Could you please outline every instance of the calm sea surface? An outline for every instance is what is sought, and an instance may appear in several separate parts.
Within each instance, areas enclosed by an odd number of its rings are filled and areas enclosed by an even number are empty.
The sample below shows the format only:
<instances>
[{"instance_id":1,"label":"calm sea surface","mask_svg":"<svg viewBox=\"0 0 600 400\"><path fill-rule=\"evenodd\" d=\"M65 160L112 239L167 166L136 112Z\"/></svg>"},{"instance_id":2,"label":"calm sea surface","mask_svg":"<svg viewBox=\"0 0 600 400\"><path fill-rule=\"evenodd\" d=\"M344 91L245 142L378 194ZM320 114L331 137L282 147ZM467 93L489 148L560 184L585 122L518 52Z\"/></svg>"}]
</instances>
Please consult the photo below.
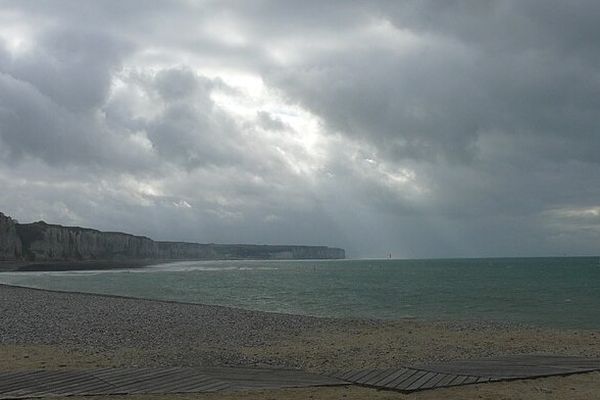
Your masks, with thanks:
<instances>
[{"instance_id":1,"label":"calm sea surface","mask_svg":"<svg viewBox=\"0 0 600 400\"><path fill-rule=\"evenodd\" d=\"M390 319L413 317L429 319L484 319L521 322L548 326L582 328L600 328L600 263L598 257L590 258L521 258L487 259L290 261L215 261L170 263L140 269L78 272L44 272L0 273L0 282L48 289L89 292L232 306L257 310L336 317L367 317Z\"/></svg>"}]
</instances>

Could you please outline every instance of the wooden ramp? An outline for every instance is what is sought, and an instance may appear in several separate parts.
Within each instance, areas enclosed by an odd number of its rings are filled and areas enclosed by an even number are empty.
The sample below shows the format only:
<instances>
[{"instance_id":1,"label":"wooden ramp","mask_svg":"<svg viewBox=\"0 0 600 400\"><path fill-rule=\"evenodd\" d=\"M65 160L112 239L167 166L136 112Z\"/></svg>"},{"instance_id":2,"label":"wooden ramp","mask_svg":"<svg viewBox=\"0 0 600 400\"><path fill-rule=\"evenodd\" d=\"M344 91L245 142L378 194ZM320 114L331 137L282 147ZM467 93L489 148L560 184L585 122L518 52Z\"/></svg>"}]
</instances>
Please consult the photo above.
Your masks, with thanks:
<instances>
[{"instance_id":1,"label":"wooden ramp","mask_svg":"<svg viewBox=\"0 0 600 400\"><path fill-rule=\"evenodd\" d=\"M519 379L524 379L573 374L600 370L600 359L595 359L576 357L527 355L491 359L451 361L447 362L417 364L405 367L389 369L368 369L357 371L338 372L332 375L337 378L355 384L381 389L409 392L453 386Z\"/></svg>"},{"instance_id":2,"label":"wooden ramp","mask_svg":"<svg viewBox=\"0 0 600 400\"><path fill-rule=\"evenodd\" d=\"M189 368L131 369L112 368L106 369L79 371L47 371L43 370L0 373L0 400L44 397L82 395L141 394L212 392L223 390L235 390L257 388L270 389L281 388L343 385L348 384L337 379L293 370L236 368L193 369Z\"/></svg>"}]
</instances>

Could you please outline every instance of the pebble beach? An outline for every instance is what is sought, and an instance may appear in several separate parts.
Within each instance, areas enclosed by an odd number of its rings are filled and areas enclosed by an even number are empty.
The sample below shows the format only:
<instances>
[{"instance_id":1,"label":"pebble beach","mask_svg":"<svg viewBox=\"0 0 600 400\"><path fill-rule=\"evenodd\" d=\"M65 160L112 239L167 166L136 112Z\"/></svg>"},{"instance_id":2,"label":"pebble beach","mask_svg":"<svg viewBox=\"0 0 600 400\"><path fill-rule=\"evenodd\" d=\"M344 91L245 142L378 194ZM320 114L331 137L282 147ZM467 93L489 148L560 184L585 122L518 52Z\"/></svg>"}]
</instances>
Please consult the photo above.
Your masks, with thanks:
<instances>
[{"instance_id":1,"label":"pebble beach","mask_svg":"<svg viewBox=\"0 0 600 400\"><path fill-rule=\"evenodd\" d=\"M600 356L600 331L558 330L484 321L425 321L410 319L395 321L336 319L260 312L224 307L137 299L112 296L57 292L0 285L0 346L4 362L0 363L1 370L45 368L83 368L129 366L246 366L301 369L318 372L371 367L386 368L419 361L486 357L512 354L545 353L572 355ZM600 381L597 374L585 374L591 382L577 385L583 394L591 384L594 390L600 390ZM564 382L577 377L545 378L546 382ZM545 380L536 380L518 384L535 387ZM486 391L506 384L480 385ZM452 390L471 391L476 390L468 387ZM389 392L386 396L406 396Z\"/></svg>"}]
</instances>

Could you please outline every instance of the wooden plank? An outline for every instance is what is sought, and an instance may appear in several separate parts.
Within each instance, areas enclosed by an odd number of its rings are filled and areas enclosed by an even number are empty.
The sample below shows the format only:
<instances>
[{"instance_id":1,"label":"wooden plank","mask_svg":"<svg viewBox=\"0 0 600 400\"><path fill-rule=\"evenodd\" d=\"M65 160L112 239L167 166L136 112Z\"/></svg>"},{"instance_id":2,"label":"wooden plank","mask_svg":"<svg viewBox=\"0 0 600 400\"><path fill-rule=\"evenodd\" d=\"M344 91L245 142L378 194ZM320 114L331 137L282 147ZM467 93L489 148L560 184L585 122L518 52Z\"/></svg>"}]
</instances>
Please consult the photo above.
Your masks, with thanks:
<instances>
[{"instance_id":1,"label":"wooden plank","mask_svg":"<svg viewBox=\"0 0 600 400\"><path fill-rule=\"evenodd\" d=\"M416 371L413 375L402 381L395 386L396 389L405 390L413 383L419 379L423 376L429 373L431 373L427 371L417 370Z\"/></svg>"},{"instance_id":2,"label":"wooden plank","mask_svg":"<svg viewBox=\"0 0 600 400\"><path fill-rule=\"evenodd\" d=\"M412 391L418 390L420 388L433 378L438 375L437 373L433 372L427 372L427 373L418 379L408 386L407 386L405 390Z\"/></svg>"},{"instance_id":3,"label":"wooden plank","mask_svg":"<svg viewBox=\"0 0 600 400\"><path fill-rule=\"evenodd\" d=\"M210 380L200 382L196 382L192 385L187 385L184 387L179 387L172 393L182 393L198 391L215 391L227 389L231 389L233 387L229 383L215 379L211 378Z\"/></svg>"},{"instance_id":4,"label":"wooden plank","mask_svg":"<svg viewBox=\"0 0 600 400\"><path fill-rule=\"evenodd\" d=\"M200 386L194 386L187 388L178 388L171 393L183 393L206 392L213 392L225 390L233 388L229 384L224 382L215 381L213 382L204 384Z\"/></svg>"},{"instance_id":5,"label":"wooden plank","mask_svg":"<svg viewBox=\"0 0 600 400\"><path fill-rule=\"evenodd\" d=\"M420 364L418 368L376 369L366 369L355 371L338 372L333 376L324 376L291 370L241 368L237 369L228 368L198 369L181 368L139 369L102 369L87 371L18 371L0 374L0 398L49 395L98 394L157 393L189 392L246 388L271 388L331 385L344 385L351 382L367 386L406 391L422 390L430 388L488 382L520 378L570 374L600 369L600 359L588 359L580 357L550 356L534 356L509 357L486 360L461 360L443 363Z\"/></svg>"},{"instance_id":6,"label":"wooden plank","mask_svg":"<svg viewBox=\"0 0 600 400\"><path fill-rule=\"evenodd\" d=\"M450 374L443 374L444 376L444 378L442 378L436 387L446 387L450 385L452 381L454 381L457 377L456 375Z\"/></svg>"},{"instance_id":7,"label":"wooden plank","mask_svg":"<svg viewBox=\"0 0 600 400\"><path fill-rule=\"evenodd\" d=\"M375 378L382 374L384 371L376 369L374 369L369 373L356 381L357 383L366 384L374 378Z\"/></svg>"},{"instance_id":8,"label":"wooden plank","mask_svg":"<svg viewBox=\"0 0 600 400\"><path fill-rule=\"evenodd\" d=\"M93 373L93 375L108 382L116 384L127 381L148 376L158 375L181 370L183 368L173 367L168 368L145 368L135 369L131 368L123 369L114 369L111 371L105 371L102 373Z\"/></svg>"},{"instance_id":9,"label":"wooden plank","mask_svg":"<svg viewBox=\"0 0 600 400\"><path fill-rule=\"evenodd\" d=\"M59 383L46 383L39 385L30 386L21 390L22 394L26 391L28 392L28 396L33 397L37 397L51 395L67 395L80 388L87 388L93 383L88 379L83 380L79 379L79 380L64 381ZM100 385L106 390L109 386L100 381L96 381L95 384Z\"/></svg>"},{"instance_id":10,"label":"wooden plank","mask_svg":"<svg viewBox=\"0 0 600 400\"><path fill-rule=\"evenodd\" d=\"M360 370L358 371L354 374L349 377L348 378L347 380L351 382L355 382L362 377L370 372L372 370L367 369L365 370Z\"/></svg>"},{"instance_id":11,"label":"wooden plank","mask_svg":"<svg viewBox=\"0 0 600 400\"><path fill-rule=\"evenodd\" d=\"M327 377L315 375L297 374L285 374L283 375L258 376L253 380L260 381L275 381L273 382L282 381L304 382L307 383L318 383L323 385L338 384L345 384L345 382L340 380L334 379ZM238 379L236 378L231 378L227 377L227 379Z\"/></svg>"},{"instance_id":12,"label":"wooden plank","mask_svg":"<svg viewBox=\"0 0 600 400\"><path fill-rule=\"evenodd\" d=\"M205 374L212 376L225 376L233 378L238 376L245 377L266 377L264 376L281 377L290 376L297 377L301 376L310 377L327 378L324 376L299 370L285 369L241 368L202 368L198 370ZM363 370L354 370L352 371L347 371L344 373L353 374Z\"/></svg>"},{"instance_id":13,"label":"wooden plank","mask_svg":"<svg viewBox=\"0 0 600 400\"><path fill-rule=\"evenodd\" d=\"M111 394L127 394L131 391L135 391L143 388L152 382L157 379L162 379L160 380L175 378L183 373L181 371L175 370L165 373L162 371L158 372L155 374L147 374L141 377L139 377L133 380L123 381L118 384L113 384L115 383L108 381L115 387L111 390Z\"/></svg>"},{"instance_id":14,"label":"wooden plank","mask_svg":"<svg viewBox=\"0 0 600 400\"><path fill-rule=\"evenodd\" d=\"M526 355L524 356L514 356L491 359L465 360L449 361L451 362L420 364L416 366L419 368L444 373L448 373L464 375L470 375L484 377L506 377L521 378L539 376L548 376L590 371L600 369L600 359L592 359L580 357L576 357L541 355Z\"/></svg>"},{"instance_id":15,"label":"wooden plank","mask_svg":"<svg viewBox=\"0 0 600 400\"><path fill-rule=\"evenodd\" d=\"M92 385L102 385L105 387L109 387L106 383L99 380L88 374L81 374L80 376L60 381L54 381L43 385L39 385L40 393L50 393L58 395L71 393L80 388L86 388ZM33 396L35 393L32 393Z\"/></svg>"},{"instance_id":16,"label":"wooden plank","mask_svg":"<svg viewBox=\"0 0 600 400\"><path fill-rule=\"evenodd\" d=\"M209 375L219 380L231 383L235 388L272 387L294 387L317 386L346 385L346 381L326 376L323 376L296 370L251 370L249 375L245 370L240 372L238 369L201 369L202 373ZM350 375L364 371L350 371Z\"/></svg>"},{"instance_id":17,"label":"wooden plank","mask_svg":"<svg viewBox=\"0 0 600 400\"><path fill-rule=\"evenodd\" d=\"M378 382L377 385L383 387L387 387L389 384L400 376L408 371L406 368L401 368L392 372L386 377Z\"/></svg>"},{"instance_id":18,"label":"wooden plank","mask_svg":"<svg viewBox=\"0 0 600 400\"><path fill-rule=\"evenodd\" d=\"M34 385L41 380L47 379L53 376L57 376L62 372L55 372L37 371L31 374L26 375L21 378L16 379L12 380L6 384L0 384L0 393L12 392L21 388L25 388L28 386Z\"/></svg>"},{"instance_id":19,"label":"wooden plank","mask_svg":"<svg viewBox=\"0 0 600 400\"><path fill-rule=\"evenodd\" d=\"M150 393L155 390L159 390L162 392L168 393L171 388L176 388L180 386L188 386L192 384L198 385L209 381L213 378L198 374L191 371L186 372L188 373L175 375L174 377L170 377L158 379L151 382L144 383L142 386L144 391Z\"/></svg>"},{"instance_id":20,"label":"wooden plank","mask_svg":"<svg viewBox=\"0 0 600 400\"><path fill-rule=\"evenodd\" d=\"M42 374L47 371L39 370L33 371L19 371L7 373L2 373L0 381L0 391L1 393L2 387L7 386L14 382L18 382L31 376Z\"/></svg>"},{"instance_id":21,"label":"wooden plank","mask_svg":"<svg viewBox=\"0 0 600 400\"><path fill-rule=\"evenodd\" d=\"M106 374L99 378L113 385L117 386L128 383L137 381L137 380L141 381L153 378L154 377L159 376L170 373L176 373L180 368L170 368L168 369L145 369L138 371L130 369L122 371L124 372L119 374L119 371L115 371L111 374Z\"/></svg>"},{"instance_id":22,"label":"wooden plank","mask_svg":"<svg viewBox=\"0 0 600 400\"><path fill-rule=\"evenodd\" d=\"M385 388L394 388L398 386L415 375L418 371L419 370L407 369L406 369L404 373L396 378L385 386Z\"/></svg>"},{"instance_id":23,"label":"wooden plank","mask_svg":"<svg viewBox=\"0 0 600 400\"><path fill-rule=\"evenodd\" d=\"M464 381L469 377L467 376L461 375L457 375L455 379L450 382L448 386L457 386L462 385Z\"/></svg>"},{"instance_id":24,"label":"wooden plank","mask_svg":"<svg viewBox=\"0 0 600 400\"><path fill-rule=\"evenodd\" d=\"M407 391L417 390L442 386L452 386L519 378L560 375L600 369L600 360L577 357L551 356L518 356L485 360L461 360L441 363L421 364L413 370L424 370L431 374L411 372L407 373L408 369L388 370L381 372L370 370L347 372L342 375L345 380L356 383L376 387L401 389Z\"/></svg>"},{"instance_id":25,"label":"wooden plank","mask_svg":"<svg viewBox=\"0 0 600 400\"><path fill-rule=\"evenodd\" d=\"M420 387L419 390L434 388L438 387L439 383L448 375L436 373L436 376L435 376L427 382Z\"/></svg>"},{"instance_id":26,"label":"wooden plank","mask_svg":"<svg viewBox=\"0 0 600 400\"><path fill-rule=\"evenodd\" d=\"M171 393L171 390L181 387L187 387L191 385L197 385L201 383L205 383L211 380L211 378L204 376L200 376L196 374L191 374L180 374L173 377L169 377L166 379L161 379L150 382L146 382L140 385L137 385L136 389L129 390L128 393L132 394L141 393Z\"/></svg>"},{"instance_id":27,"label":"wooden plank","mask_svg":"<svg viewBox=\"0 0 600 400\"><path fill-rule=\"evenodd\" d=\"M159 375L148 378L138 379L134 381L129 382L127 385L123 384L118 387L126 390L130 386L155 387L153 386L167 385L171 383L182 379L186 379L190 377L196 377L198 374L191 370L183 369L179 369L181 370L176 370L165 372Z\"/></svg>"},{"instance_id":28,"label":"wooden plank","mask_svg":"<svg viewBox=\"0 0 600 400\"><path fill-rule=\"evenodd\" d=\"M134 383L138 382L142 382L166 375L179 373L180 370L176 368L167 370L163 369L151 370L146 370L137 374L130 371L128 371L127 375L119 376L120 375L115 375L103 378L103 380L118 388Z\"/></svg>"},{"instance_id":29,"label":"wooden plank","mask_svg":"<svg viewBox=\"0 0 600 400\"><path fill-rule=\"evenodd\" d=\"M337 371L337 372L333 374L329 374L326 376L336 379L341 380L345 380L345 378L344 377L353 373L353 370L345 370L343 371Z\"/></svg>"},{"instance_id":30,"label":"wooden plank","mask_svg":"<svg viewBox=\"0 0 600 400\"><path fill-rule=\"evenodd\" d=\"M33 394L37 395L110 394L137 392L141 393L160 392L212 391L233 388L232 384L214 378L197 370L181 368L149 369L103 369L83 372L71 371L37 371L0 374L0 386L10 397L20 397ZM347 382L328 377L292 370L222 369L218 374L233 376L232 382L237 381L237 386L251 384L256 387L289 387L323 385L341 385ZM383 373L381 370L364 370L356 376L367 376L373 378Z\"/></svg>"},{"instance_id":31,"label":"wooden plank","mask_svg":"<svg viewBox=\"0 0 600 400\"><path fill-rule=\"evenodd\" d=\"M88 381L94 379L91 375L84 373L69 372L58 376L48 379L38 381L36 386L43 387L49 386L56 387L67 385L71 384L73 382Z\"/></svg>"},{"instance_id":32,"label":"wooden plank","mask_svg":"<svg viewBox=\"0 0 600 400\"><path fill-rule=\"evenodd\" d=\"M206 377L201 379L197 376L190 376L185 379L177 380L170 384L152 388L147 390L146 393L179 393L184 392L193 388L202 388L202 392L203 391L214 388L214 387L223 385L223 382L218 381L214 379Z\"/></svg>"},{"instance_id":33,"label":"wooden plank","mask_svg":"<svg viewBox=\"0 0 600 400\"><path fill-rule=\"evenodd\" d=\"M102 379L113 377L125 376L129 374L137 373L141 373L145 371L149 371L153 369L149 368L116 368L112 367L110 368L105 368L94 370L89 371L90 374L97 378Z\"/></svg>"},{"instance_id":34,"label":"wooden plank","mask_svg":"<svg viewBox=\"0 0 600 400\"><path fill-rule=\"evenodd\" d=\"M470 376L461 384L466 385L471 384L477 382L477 379L478 381L479 377L474 376Z\"/></svg>"},{"instance_id":35,"label":"wooden plank","mask_svg":"<svg viewBox=\"0 0 600 400\"><path fill-rule=\"evenodd\" d=\"M349 377L355 373L357 372L354 370L348 370L350 371L345 371L343 374L335 376L336 378L347 381Z\"/></svg>"},{"instance_id":36,"label":"wooden plank","mask_svg":"<svg viewBox=\"0 0 600 400\"><path fill-rule=\"evenodd\" d=\"M13 392L20 391L25 393L29 393L38 390L38 387L35 382L31 382L23 385L14 385L7 389L2 391L4 392L0 394L0 396L6 397L9 393L12 394Z\"/></svg>"},{"instance_id":37,"label":"wooden plank","mask_svg":"<svg viewBox=\"0 0 600 400\"><path fill-rule=\"evenodd\" d=\"M96 381L92 381L82 384L70 387L68 391L64 390L61 394L64 396L74 395L81 394L87 395L88 394L104 394L109 393L112 387L108 384L99 380Z\"/></svg>"},{"instance_id":38,"label":"wooden plank","mask_svg":"<svg viewBox=\"0 0 600 400\"><path fill-rule=\"evenodd\" d=\"M132 369L128 369L120 370L116 369L112 371L107 371L101 374L91 373L94 377L108 383L113 387L127 382L135 381L136 379L140 379L149 375L152 376L163 373L162 370L142 369L138 371Z\"/></svg>"},{"instance_id":39,"label":"wooden plank","mask_svg":"<svg viewBox=\"0 0 600 400\"><path fill-rule=\"evenodd\" d=\"M374 376L367 382L364 384L371 386L376 386L382 381L388 377L394 372L398 370L396 369L386 369L381 371L378 375Z\"/></svg>"}]
</instances>

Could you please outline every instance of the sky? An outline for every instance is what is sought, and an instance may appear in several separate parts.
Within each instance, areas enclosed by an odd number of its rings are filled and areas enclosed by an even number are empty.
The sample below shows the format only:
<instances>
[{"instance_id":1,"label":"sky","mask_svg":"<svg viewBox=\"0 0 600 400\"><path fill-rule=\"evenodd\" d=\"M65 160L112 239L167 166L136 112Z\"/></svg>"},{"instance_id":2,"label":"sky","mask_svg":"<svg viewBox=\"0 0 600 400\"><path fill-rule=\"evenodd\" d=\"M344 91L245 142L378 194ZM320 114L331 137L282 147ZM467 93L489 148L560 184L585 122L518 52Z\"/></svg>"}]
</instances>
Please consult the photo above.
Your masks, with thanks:
<instances>
[{"instance_id":1,"label":"sky","mask_svg":"<svg viewBox=\"0 0 600 400\"><path fill-rule=\"evenodd\" d=\"M599 254L600 231L600 2L594 0L416 1L144 1L140 0L62 1L0 0L0 210L22 222L44 221L146 235L154 239L222 243L302 244L344 247L349 257L384 257L389 253L398 258L570 255Z\"/></svg>"}]
</instances>

